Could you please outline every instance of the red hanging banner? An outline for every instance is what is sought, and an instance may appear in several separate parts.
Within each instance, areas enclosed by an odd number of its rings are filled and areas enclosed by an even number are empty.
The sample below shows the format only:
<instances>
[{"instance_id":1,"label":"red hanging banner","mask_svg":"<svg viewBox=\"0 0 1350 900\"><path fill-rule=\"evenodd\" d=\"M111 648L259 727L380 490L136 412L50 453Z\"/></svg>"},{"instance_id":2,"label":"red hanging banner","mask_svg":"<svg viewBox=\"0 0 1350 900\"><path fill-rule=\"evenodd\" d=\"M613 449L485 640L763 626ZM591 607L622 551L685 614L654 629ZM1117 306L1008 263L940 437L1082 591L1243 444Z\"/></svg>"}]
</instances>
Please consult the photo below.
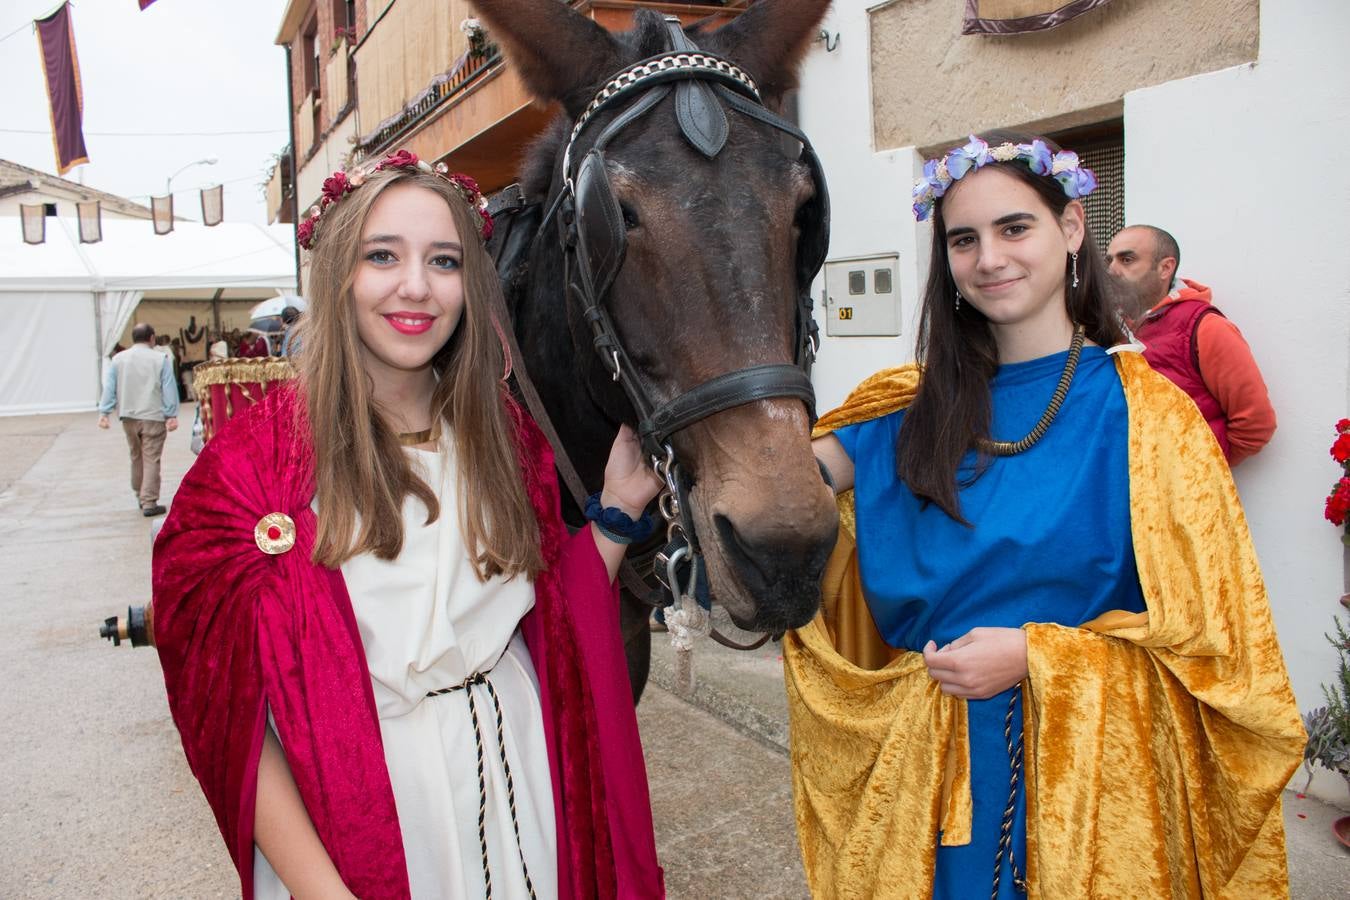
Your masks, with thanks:
<instances>
[{"instance_id":1,"label":"red hanging banner","mask_svg":"<svg viewBox=\"0 0 1350 900\"><path fill-rule=\"evenodd\" d=\"M156 0L139 0L139 9L143 11L152 4Z\"/></svg>"},{"instance_id":2,"label":"red hanging banner","mask_svg":"<svg viewBox=\"0 0 1350 900\"><path fill-rule=\"evenodd\" d=\"M94 243L102 240L101 221L101 205L99 200L84 202L77 202L79 239L81 243Z\"/></svg>"},{"instance_id":3,"label":"red hanging banner","mask_svg":"<svg viewBox=\"0 0 1350 900\"><path fill-rule=\"evenodd\" d=\"M44 69L44 73L50 104L50 113L58 174L63 175L75 166L89 161L82 131L82 91L76 50L68 3L64 3L49 16L35 21Z\"/></svg>"},{"instance_id":4,"label":"red hanging banner","mask_svg":"<svg viewBox=\"0 0 1350 900\"><path fill-rule=\"evenodd\" d=\"M45 204L39 203L34 205L20 204L22 234L24 242L30 244L40 244L45 242Z\"/></svg>"},{"instance_id":5,"label":"red hanging banner","mask_svg":"<svg viewBox=\"0 0 1350 900\"><path fill-rule=\"evenodd\" d=\"M217 185L210 188L203 188L200 193L203 223L208 226L214 226L220 224L223 219L223 185Z\"/></svg>"},{"instance_id":6,"label":"red hanging banner","mask_svg":"<svg viewBox=\"0 0 1350 900\"><path fill-rule=\"evenodd\" d=\"M166 234L172 231L174 226L173 196L170 194L162 197L151 197L152 219L155 234L160 235Z\"/></svg>"}]
</instances>

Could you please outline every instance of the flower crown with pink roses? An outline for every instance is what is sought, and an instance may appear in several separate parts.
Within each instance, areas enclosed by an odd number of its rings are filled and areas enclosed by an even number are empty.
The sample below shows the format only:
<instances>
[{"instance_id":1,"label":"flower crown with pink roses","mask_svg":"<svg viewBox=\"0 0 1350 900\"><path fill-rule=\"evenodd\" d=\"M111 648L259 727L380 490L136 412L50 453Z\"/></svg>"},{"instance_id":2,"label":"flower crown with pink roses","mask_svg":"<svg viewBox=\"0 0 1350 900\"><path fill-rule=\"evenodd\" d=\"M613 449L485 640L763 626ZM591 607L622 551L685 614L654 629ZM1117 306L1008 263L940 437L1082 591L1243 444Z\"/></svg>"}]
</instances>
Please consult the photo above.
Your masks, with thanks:
<instances>
[{"instance_id":1,"label":"flower crown with pink roses","mask_svg":"<svg viewBox=\"0 0 1350 900\"><path fill-rule=\"evenodd\" d=\"M968 143L951 150L943 157L926 161L922 175L913 188L913 209L917 221L924 221L930 216L937 198L942 197L952 184L972 171L994 162L1023 161L1034 174L1054 177L1070 199L1079 199L1091 193L1097 186L1096 176L1091 170L1081 165L1078 156L1071 151L1052 152L1044 142L1037 139L1028 144L1004 143L991 148L984 140L972 135Z\"/></svg>"},{"instance_id":2,"label":"flower crown with pink roses","mask_svg":"<svg viewBox=\"0 0 1350 900\"><path fill-rule=\"evenodd\" d=\"M451 183L467 203L477 211L482 220L481 234L484 242L492 236L493 221L487 207L487 202L473 177L459 173L451 173L445 163L437 163L434 167L408 150L401 150L384 158L367 171L335 172L323 182L321 201L311 208L307 216L297 229L297 241L305 250L312 250L316 239L315 230L323 213L350 193L363 185L368 177L386 169L393 168L436 175Z\"/></svg>"}]
</instances>

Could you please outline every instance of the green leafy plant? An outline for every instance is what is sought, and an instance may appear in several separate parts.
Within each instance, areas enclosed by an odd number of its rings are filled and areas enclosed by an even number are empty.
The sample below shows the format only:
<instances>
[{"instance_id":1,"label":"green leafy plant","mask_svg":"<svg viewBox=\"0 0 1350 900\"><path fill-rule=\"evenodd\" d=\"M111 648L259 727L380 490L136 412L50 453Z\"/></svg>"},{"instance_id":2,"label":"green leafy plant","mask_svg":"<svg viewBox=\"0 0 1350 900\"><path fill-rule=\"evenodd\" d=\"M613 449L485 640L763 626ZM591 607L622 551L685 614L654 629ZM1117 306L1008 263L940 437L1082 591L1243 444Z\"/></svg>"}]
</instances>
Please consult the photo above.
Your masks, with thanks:
<instances>
[{"instance_id":1,"label":"green leafy plant","mask_svg":"<svg viewBox=\"0 0 1350 900\"><path fill-rule=\"evenodd\" d=\"M1304 765L1310 785L1313 772L1311 763L1315 761L1327 768L1340 773L1350 785L1350 634L1339 618L1334 618L1335 634L1325 636L1337 652L1337 679L1330 685L1321 685L1328 705L1313 710L1304 716L1308 739L1304 754Z\"/></svg>"}]
</instances>

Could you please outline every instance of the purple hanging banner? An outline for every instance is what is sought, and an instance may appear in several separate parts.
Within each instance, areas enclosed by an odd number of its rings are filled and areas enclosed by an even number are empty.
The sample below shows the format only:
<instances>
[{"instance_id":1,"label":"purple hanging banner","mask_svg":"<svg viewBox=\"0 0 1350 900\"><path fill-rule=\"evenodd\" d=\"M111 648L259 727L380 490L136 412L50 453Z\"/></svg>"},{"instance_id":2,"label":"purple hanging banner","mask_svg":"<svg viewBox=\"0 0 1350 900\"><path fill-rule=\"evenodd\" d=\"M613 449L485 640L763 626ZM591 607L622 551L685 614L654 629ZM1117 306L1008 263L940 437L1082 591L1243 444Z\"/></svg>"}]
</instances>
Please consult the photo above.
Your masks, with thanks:
<instances>
[{"instance_id":1,"label":"purple hanging banner","mask_svg":"<svg viewBox=\"0 0 1350 900\"><path fill-rule=\"evenodd\" d=\"M68 3L64 3L49 16L35 21L44 69L44 73L50 104L50 113L58 174L63 175L75 166L89 161L82 131L82 92L75 44Z\"/></svg>"}]
</instances>

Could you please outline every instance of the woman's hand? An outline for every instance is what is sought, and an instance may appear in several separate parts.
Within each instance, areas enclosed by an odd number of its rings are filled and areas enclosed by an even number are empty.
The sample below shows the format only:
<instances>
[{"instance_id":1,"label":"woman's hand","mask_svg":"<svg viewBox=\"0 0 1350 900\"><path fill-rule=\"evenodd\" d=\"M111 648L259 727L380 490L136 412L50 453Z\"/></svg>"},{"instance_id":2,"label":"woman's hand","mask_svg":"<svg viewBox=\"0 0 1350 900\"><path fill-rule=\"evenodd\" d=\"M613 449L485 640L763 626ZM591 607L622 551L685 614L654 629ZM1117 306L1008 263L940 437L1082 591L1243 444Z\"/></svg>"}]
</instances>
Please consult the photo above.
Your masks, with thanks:
<instances>
[{"instance_id":1,"label":"woman's hand","mask_svg":"<svg viewBox=\"0 0 1350 900\"><path fill-rule=\"evenodd\" d=\"M605 507L617 507L634 519L638 518L664 485L644 459L640 443L634 431L628 425L622 425L613 443L604 474L604 484L601 496L601 505Z\"/></svg>"},{"instance_id":2,"label":"woman's hand","mask_svg":"<svg viewBox=\"0 0 1350 900\"><path fill-rule=\"evenodd\" d=\"M600 499L601 507L617 507L635 520L642 516L648 504L662 488L662 483L644 459L640 444L632 429L624 424L616 435L605 470L605 480ZM604 536L595 523L591 523L591 529L598 549L607 569L611 582L615 579L628 547Z\"/></svg>"},{"instance_id":3,"label":"woman's hand","mask_svg":"<svg viewBox=\"0 0 1350 900\"><path fill-rule=\"evenodd\" d=\"M938 683L944 693L965 699L982 700L991 698L1024 680L1028 674L1027 652L1025 632L1018 628L976 627L940 650L931 639L922 650L930 676Z\"/></svg>"}]
</instances>

